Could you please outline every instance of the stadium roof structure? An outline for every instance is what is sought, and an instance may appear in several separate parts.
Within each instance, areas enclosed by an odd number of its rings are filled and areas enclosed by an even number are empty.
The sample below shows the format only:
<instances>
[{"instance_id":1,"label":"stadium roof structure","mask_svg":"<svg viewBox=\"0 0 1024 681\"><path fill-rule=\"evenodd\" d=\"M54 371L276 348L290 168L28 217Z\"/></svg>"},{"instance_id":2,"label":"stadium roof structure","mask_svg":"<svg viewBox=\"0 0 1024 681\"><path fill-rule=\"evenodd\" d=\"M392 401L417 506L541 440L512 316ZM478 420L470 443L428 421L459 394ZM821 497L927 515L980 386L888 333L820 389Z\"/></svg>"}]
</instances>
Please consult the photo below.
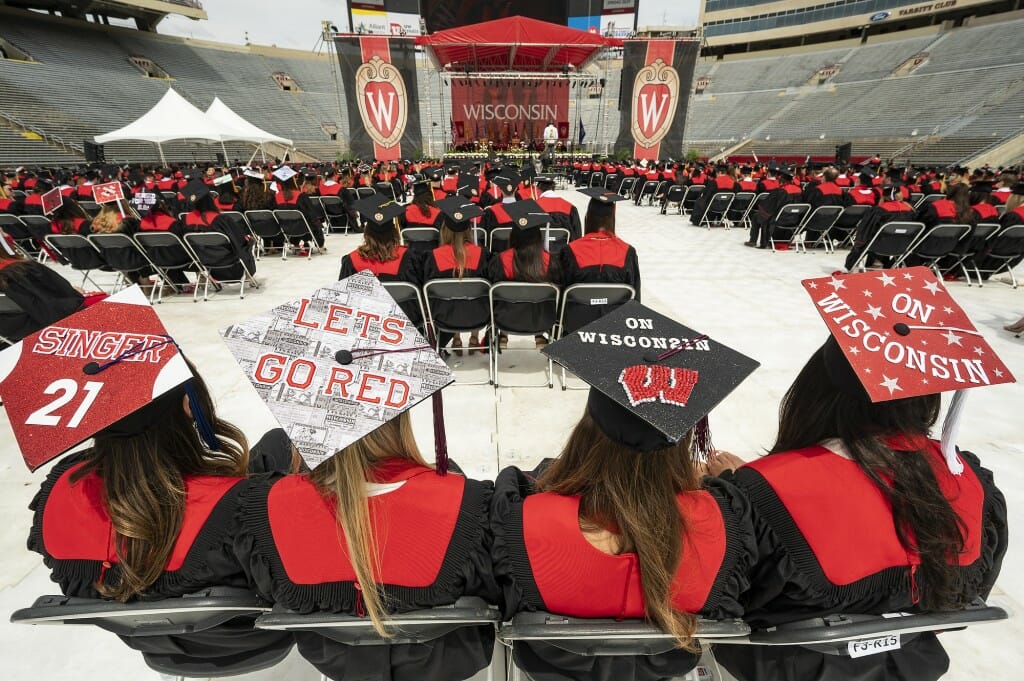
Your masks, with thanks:
<instances>
[{"instance_id":1,"label":"stadium roof structure","mask_svg":"<svg viewBox=\"0 0 1024 681\"><path fill-rule=\"evenodd\" d=\"M425 47L438 68L451 71L484 72L517 71L524 72L555 73L584 68L606 48L623 46L622 40L520 16L505 18L446 30L416 38L416 44Z\"/></svg>"}]
</instances>

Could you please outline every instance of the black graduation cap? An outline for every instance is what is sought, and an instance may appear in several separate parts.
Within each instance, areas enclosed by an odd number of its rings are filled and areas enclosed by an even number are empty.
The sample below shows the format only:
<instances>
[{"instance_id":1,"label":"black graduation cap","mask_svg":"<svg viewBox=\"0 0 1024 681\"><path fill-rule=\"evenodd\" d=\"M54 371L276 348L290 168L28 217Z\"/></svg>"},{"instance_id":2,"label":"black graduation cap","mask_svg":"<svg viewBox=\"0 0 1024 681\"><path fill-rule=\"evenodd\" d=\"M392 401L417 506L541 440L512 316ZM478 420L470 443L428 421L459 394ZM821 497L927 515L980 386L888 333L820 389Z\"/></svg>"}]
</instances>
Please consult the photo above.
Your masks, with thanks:
<instances>
[{"instance_id":1,"label":"black graduation cap","mask_svg":"<svg viewBox=\"0 0 1024 681\"><path fill-rule=\"evenodd\" d=\"M479 195L479 179L478 175L469 173L460 173L457 180L457 193L466 198L474 197Z\"/></svg>"},{"instance_id":2,"label":"black graduation cap","mask_svg":"<svg viewBox=\"0 0 1024 681\"><path fill-rule=\"evenodd\" d=\"M1024 195L1024 181L1019 181L1013 185L1011 189L1011 193L1017 195Z\"/></svg>"},{"instance_id":3,"label":"black graduation cap","mask_svg":"<svg viewBox=\"0 0 1024 681\"><path fill-rule=\"evenodd\" d=\"M724 345L717 340L678 323L633 300L542 350L546 355L591 385L587 408L594 421L610 439L641 452L664 449L677 443L759 366L758 362ZM712 445L698 433L696 448L699 454L708 454Z\"/></svg>"},{"instance_id":4,"label":"black graduation cap","mask_svg":"<svg viewBox=\"0 0 1024 681\"><path fill-rule=\"evenodd\" d=\"M438 182L442 181L444 175L442 170L438 169L434 169L427 174L428 179L433 182Z\"/></svg>"},{"instance_id":5,"label":"black graduation cap","mask_svg":"<svg viewBox=\"0 0 1024 681\"><path fill-rule=\"evenodd\" d=\"M868 184L872 183L876 175L871 169L872 168L866 166L861 169L859 176L860 179L863 183Z\"/></svg>"},{"instance_id":6,"label":"black graduation cap","mask_svg":"<svg viewBox=\"0 0 1024 681\"><path fill-rule=\"evenodd\" d=\"M582 189L578 191L591 198L588 206L587 213L597 216L606 216L615 214L615 203L619 201L625 200L625 198L616 193L600 188L594 188Z\"/></svg>"},{"instance_id":7,"label":"black graduation cap","mask_svg":"<svg viewBox=\"0 0 1024 681\"><path fill-rule=\"evenodd\" d=\"M431 188L429 183L425 181L419 181L412 184L413 196L417 196L427 194L431 194L432 192Z\"/></svg>"},{"instance_id":8,"label":"black graduation cap","mask_svg":"<svg viewBox=\"0 0 1024 681\"><path fill-rule=\"evenodd\" d=\"M370 197L354 202L353 206L363 218L367 220L367 227L376 232L387 232L395 228L392 221L398 216L403 214L405 209L402 205L380 194L376 194Z\"/></svg>"},{"instance_id":9,"label":"black graduation cap","mask_svg":"<svg viewBox=\"0 0 1024 681\"><path fill-rule=\"evenodd\" d=\"M483 210L476 204L460 196L453 196L437 202L437 206L445 216L447 225L452 231L459 232L469 229L472 220L483 215Z\"/></svg>"},{"instance_id":10,"label":"black graduation cap","mask_svg":"<svg viewBox=\"0 0 1024 681\"><path fill-rule=\"evenodd\" d=\"M539 185L545 184L546 185L555 185L555 180L554 176L540 174L542 175L537 175L534 179L536 184Z\"/></svg>"},{"instance_id":11,"label":"black graduation cap","mask_svg":"<svg viewBox=\"0 0 1024 681\"><path fill-rule=\"evenodd\" d=\"M526 199L502 205L512 221L512 229L516 232L523 232L533 229L537 229L551 222L551 217L549 213L545 212L541 206L531 199Z\"/></svg>"},{"instance_id":12,"label":"black graduation cap","mask_svg":"<svg viewBox=\"0 0 1024 681\"><path fill-rule=\"evenodd\" d=\"M182 192L186 199L191 205L210 194L210 188L201 179L193 179L185 186Z\"/></svg>"},{"instance_id":13,"label":"black graduation cap","mask_svg":"<svg viewBox=\"0 0 1024 681\"><path fill-rule=\"evenodd\" d=\"M904 169L896 167L891 167L886 170L886 176L894 182L902 182L904 173Z\"/></svg>"},{"instance_id":14,"label":"black graduation cap","mask_svg":"<svg viewBox=\"0 0 1024 681\"><path fill-rule=\"evenodd\" d=\"M518 187L521 179L518 173L512 168L506 167L491 180L505 193L513 193Z\"/></svg>"}]
</instances>

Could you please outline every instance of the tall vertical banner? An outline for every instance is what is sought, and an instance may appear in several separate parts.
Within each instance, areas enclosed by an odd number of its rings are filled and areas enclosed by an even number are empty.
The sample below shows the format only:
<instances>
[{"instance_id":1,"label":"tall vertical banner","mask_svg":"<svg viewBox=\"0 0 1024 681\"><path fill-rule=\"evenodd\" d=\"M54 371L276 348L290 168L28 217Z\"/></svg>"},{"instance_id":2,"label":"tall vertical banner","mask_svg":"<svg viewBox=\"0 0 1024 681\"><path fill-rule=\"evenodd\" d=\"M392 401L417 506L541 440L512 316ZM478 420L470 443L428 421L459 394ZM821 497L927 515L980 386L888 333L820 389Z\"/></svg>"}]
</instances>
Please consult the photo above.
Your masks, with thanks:
<instances>
[{"instance_id":1,"label":"tall vertical banner","mask_svg":"<svg viewBox=\"0 0 1024 681\"><path fill-rule=\"evenodd\" d=\"M465 133L465 140L456 139L456 142L486 140L508 144L513 139L529 142L543 139L543 131L550 121L560 128L559 137L567 137L569 114L569 85L567 81L525 81L489 80L486 76L478 78L453 78L451 89L451 113L456 129L460 124ZM563 123L566 132L563 136Z\"/></svg>"},{"instance_id":2,"label":"tall vertical banner","mask_svg":"<svg viewBox=\"0 0 1024 681\"><path fill-rule=\"evenodd\" d=\"M621 122L615 148L632 148L634 158L654 160L681 154L687 107L700 45L698 41L662 40L625 40L620 103Z\"/></svg>"},{"instance_id":3,"label":"tall vertical banner","mask_svg":"<svg viewBox=\"0 0 1024 681\"><path fill-rule=\"evenodd\" d=\"M414 38L386 36L342 36L335 39L348 111L350 148L355 156L383 160L396 160L413 155L415 149L423 144L420 125Z\"/></svg>"}]
</instances>

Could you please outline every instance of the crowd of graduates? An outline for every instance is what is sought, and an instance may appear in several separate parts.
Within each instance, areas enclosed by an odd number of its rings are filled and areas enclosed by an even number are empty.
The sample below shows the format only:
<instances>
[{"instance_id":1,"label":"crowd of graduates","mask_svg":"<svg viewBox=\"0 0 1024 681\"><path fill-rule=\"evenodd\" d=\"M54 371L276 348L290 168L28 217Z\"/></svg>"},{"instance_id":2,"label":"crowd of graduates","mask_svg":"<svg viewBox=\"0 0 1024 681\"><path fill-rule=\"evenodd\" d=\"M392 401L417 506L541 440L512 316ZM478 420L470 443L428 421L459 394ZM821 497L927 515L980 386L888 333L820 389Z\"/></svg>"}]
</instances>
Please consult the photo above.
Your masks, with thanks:
<instances>
[{"instance_id":1,"label":"crowd of graduates","mask_svg":"<svg viewBox=\"0 0 1024 681\"><path fill-rule=\"evenodd\" d=\"M584 658L538 641L515 647L515 662L536 680L651 680L683 675L697 664L696 618L743 618L762 628L835 612L931 611L960 608L992 590L1007 543L1005 503L988 470L969 452L949 453L930 437L939 415L939 394L929 391L882 403L869 398L862 366L851 363L831 337L809 360L781 405L779 435L768 456L751 464L709 447L706 414L751 371L717 341L688 385L718 386L715 400L693 399L687 418L658 421L659 400L686 406L690 393L676 376L700 350L689 341L662 355L641 350L667 338L706 339L642 306L636 250L616 235L616 202L644 195L642 182L626 197L613 186L583 189L590 201L583 217L555 190L556 178L508 163L362 165L280 166L217 169L95 168L82 172L16 172L6 175L0 213L44 214L43 195L58 189L64 199L51 216L53 234L222 231L245 257L253 238L221 214L290 206L307 216L313 241L292 243L293 249L321 248L335 216L363 233L363 244L341 258L341 281L369 272L384 282L480 277L493 282L626 283L637 292L628 319L659 320L624 347L600 349L579 373L592 386L585 410L561 452L538 453L546 461L535 470L505 469L491 483L427 464L412 435L408 412L400 410L322 463L304 461L281 430L272 430L252 449L238 429L217 416L211 397L194 366L190 382L94 433L91 447L64 458L51 470L32 506L36 517L29 541L67 595L122 600L180 596L213 584L245 586L290 610L344 612L369 617L383 635L391 613L451 603L472 594L497 605L506 619L523 610L545 610L573 617L647 618L674 636L678 648L661 655ZM819 177L781 168L622 165L610 170L652 181L683 185L702 184L724 191L766 192L771 202L800 201L821 205L869 203L879 210L907 200L912 190L948 196L925 207L920 219L991 219L981 206L1007 203L1005 216L1024 217L1017 177L910 177L904 172L825 168ZM154 638L139 649L153 660L204 655L214 666L292 644L325 675L338 680L373 673L398 680L466 679L490 662L494 627L467 627L426 643L354 649L316 634L237 630L185 644ZM949 663L936 635L926 632L883 654L853 660L804 648L719 647L718 660L739 679L938 679ZM38 278L44 267L9 253L0 257L0 284L12 285L11 265L32 269L17 285L52 303L33 331L55 323L87 303L70 285L55 295ZM609 388L641 391L656 379L628 377L635 362L674 367L655 399L614 397ZM92 186L122 182L125 199L106 204L92 217L80 204L94 199ZM439 245L422 250L403 242L403 229L438 228ZM312 202L315 196L343 196L361 186L373 192L351 192L337 217ZM546 229L565 228L569 239L553 249ZM536 343L557 355L562 342L538 336ZM832 525L812 522L824 507L834 509ZM583 165L565 172L585 184ZM866 533L858 520L867 516L875 531ZM461 338L442 338L458 353ZM494 231L508 227L506 243Z\"/></svg>"}]
</instances>

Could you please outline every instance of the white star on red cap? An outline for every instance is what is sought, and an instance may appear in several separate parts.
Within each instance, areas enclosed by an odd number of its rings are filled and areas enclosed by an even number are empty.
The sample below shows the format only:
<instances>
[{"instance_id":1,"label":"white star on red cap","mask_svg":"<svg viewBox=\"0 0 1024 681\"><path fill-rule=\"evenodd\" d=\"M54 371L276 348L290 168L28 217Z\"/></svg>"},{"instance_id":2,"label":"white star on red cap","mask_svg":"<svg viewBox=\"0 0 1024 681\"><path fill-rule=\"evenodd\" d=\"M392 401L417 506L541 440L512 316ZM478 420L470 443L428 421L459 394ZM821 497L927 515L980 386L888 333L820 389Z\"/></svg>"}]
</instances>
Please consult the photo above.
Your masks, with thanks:
<instances>
[{"instance_id":1,"label":"white star on red cap","mask_svg":"<svg viewBox=\"0 0 1024 681\"><path fill-rule=\"evenodd\" d=\"M961 341L962 337L954 334L952 330L947 330L947 333L944 335L947 340L947 344L951 345L955 344L962 347Z\"/></svg>"},{"instance_id":2,"label":"white star on red cap","mask_svg":"<svg viewBox=\"0 0 1024 681\"><path fill-rule=\"evenodd\" d=\"M860 351L856 346L850 346L849 351L850 353L854 355L858 355Z\"/></svg>"},{"instance_id":3,"label":"white star on red cap","mask_svg":"<svg viewBox=\"0 0 1024 681\"><path fill-rule=\"evenodd\" d=\"M884 312L883 314L880 306L873 306L869 305L867 309L866 314L871 315L875 321L880 317L885 317Z\"/></svg>"},{"instance_id":4,"label":"white star on red cap","mask_svg":"<svg viewBox=\"0 0 1024 681\"><path fill-rule=\"evenodd\" d=\"M1002 378L1003 376L1003 372L999 369L997 368L993 370L993 374L998 378Z\"/></svg>"},{"instance_id":5,"label":"white star on red cap","mask_svg":"<svg viewBox=\"0 0 1024 681\"><path fill-rule=\"evenodd\" d=\"M845 283L841 280L832 277L829 284L833 286L835 291L845 288Z\"/></svg>"},{"instance_id":6,"label":"white star on red cap","mask_svg":"<svg viewBox=\"0 0 1024 681\"><path fill-rule=\"evenodd\" d=\"M943 307L943 312L947 314L951 314L955 311L952 308L947 306L948 307Z\"/></svg>"},{"instance_id":7,"label":"white star on red cap","mask_svg":"<svg viewBox=\"0 0 1024 681\"><path fill-rule=\"evenodd\" d=\"M811 289L816 290L818 287L817 283L813 281L809 281L811 282L808 282L808 287Z\"/></svg>"},{"instance_id":8,"label":"white star on red cap","mask_svg":"<svg viewBox=\"0 0 1024 681\"><path fill-rule=\"evenodd\" d=\"M871 298L873 294L872 293L870 290L865 290L864 289L863 294L866 298Z\"/></svg>"},{"instance_id":9,"label":"white star on red cap","mask_svg":"<svg viewBox=\"0 0 1024 681\"><path fill-rule=\"evenodd\" d=\"M891 378L883 374L883 382L879 384L888 389L891 395L898 390L902 391L902 388L898 384L898 378Z\"/></svg>"},{"instance_id":10,"label":"white star on red cap","mask_svg":"<svg viewBox=\"0 0 1024 681\"><path fill-rule=\"evenodd\" d=\"M923 385L928 385L929 383L928 379L924 378L921 381Z\"/></svg>"},{"instance_id":11,"label":"white star on red cap","mask_svg":"<svg viewBox=\"0 0 1024 681\"><path fill-rule=\"evenodd\" d=\"M938 283L933 281L931 282L926 282L923 287L929 291L934 295L938 293L940 290Z\"/></svg>"},{"instance_id":12,"label":"white star on red cap","mask_svg":"<svg viewBox=\"0 0 1024 681\"><path fill-rule=\"evenodd\" d=\"M975 347L973 351L974 351L974 353L980 356L985 354L983 349L980 347Z\"/></svg>"},{"instance_id":13,"label":"white star on red cap","mask_svg":"<svg viewBox=\"0 0 1024 681\"><path fill-rule=\"evenodd\" d=\"M909 273L903 273L903 279L908 280L912 280L914 276Z\"/></svg>"},{"instance_id":14,"label":"white star on red cap","mask_svg":"<svg viewBox=\"0 0 1024 681\"><path fill-rule=\"evenodd\" d=\"M895 286L894 279L895 278L891 276L883 273L879 276L879 280L883 283L883 287L890 286Z\"/></svg>"},{"instance_id":15,"label":"white star on red cap","mask_svg":"<svg viewBox=\"0 0 1024 681\"><path fill-rule=\"evenodd\" d=\"M865 373L870 374L872 373L872 369L869 367L865 367L863 370Z\"/></svg>"}]
</instances>

